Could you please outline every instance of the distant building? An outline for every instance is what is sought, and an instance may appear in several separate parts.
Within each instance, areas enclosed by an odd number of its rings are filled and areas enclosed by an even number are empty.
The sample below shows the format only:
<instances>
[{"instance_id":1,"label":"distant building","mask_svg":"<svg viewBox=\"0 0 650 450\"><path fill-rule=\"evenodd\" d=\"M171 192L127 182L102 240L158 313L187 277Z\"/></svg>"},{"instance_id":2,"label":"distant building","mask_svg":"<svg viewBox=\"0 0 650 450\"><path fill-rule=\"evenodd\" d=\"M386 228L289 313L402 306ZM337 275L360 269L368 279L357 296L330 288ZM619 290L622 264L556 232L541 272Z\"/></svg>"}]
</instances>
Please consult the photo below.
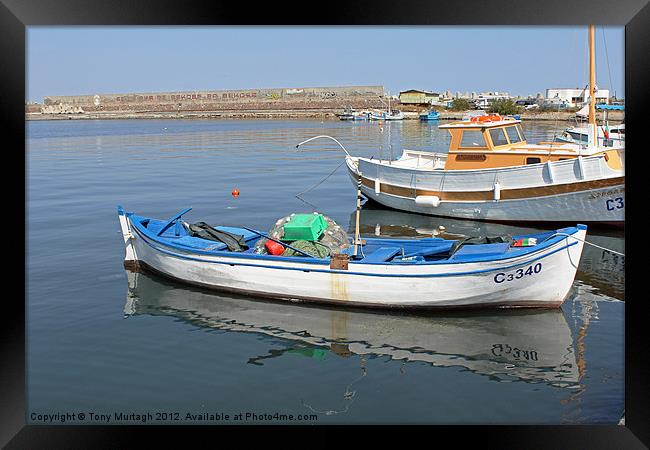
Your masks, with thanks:
<instances>
[{"instance_id":1,"label":"distant building","mask_svg":"<svg viewBox=\"0 0 650 450\"><path fill-rule=\"evenodd\" d=\"M570 107L577 107L581 106L589 101L589 87L582 88L584 89L577 88L573 89L569 88L551 88L546 90L546 96L547 102L555 104L564 104ZM595 95L596 103L609 103L609 90L603 89L598 89L597 86Z\"/></svg>"},{"instance_id":2,"label":"distant building","mask_svg":"<svg viewBox=\"0 0 650 450\"><path fill-rule=\"evenodd\" d=\"M477 96L475 100L475 107L478 109L486 109L493 103L498 100L502 100L511 99L512 97L507 93L491 92L486 93L482 93Z\"/></svg>"},{"instance_id":3,"label":"distant building","mask_svg":"<svg viewBox=\"0 0 650 450\"><path fill-rule=\"evenodd\" d=\"M417 90L412 89L412 90L401 91L399 94L399 99L400 103L405 104L429 104L438 103L440 100L440 94L432 92Z\"/></svg>"}]
</instances>

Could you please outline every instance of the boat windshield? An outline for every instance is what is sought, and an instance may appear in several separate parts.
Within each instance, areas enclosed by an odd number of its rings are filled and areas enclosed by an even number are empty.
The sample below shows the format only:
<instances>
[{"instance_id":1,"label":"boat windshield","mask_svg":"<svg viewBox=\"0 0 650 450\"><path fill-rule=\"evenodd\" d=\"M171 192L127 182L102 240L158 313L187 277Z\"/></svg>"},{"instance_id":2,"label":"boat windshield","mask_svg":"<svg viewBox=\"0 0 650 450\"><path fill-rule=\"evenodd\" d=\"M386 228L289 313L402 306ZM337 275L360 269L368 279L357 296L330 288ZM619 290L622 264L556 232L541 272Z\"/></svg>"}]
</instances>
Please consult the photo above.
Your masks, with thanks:
<instances>
[{"instance_id":1,"label":"boat windshield","mask_svg":"<svg viewBox=\"0 0 650 450\"><path fill-rule=\"evenodd\" d=\"M526 138L522 129L520 125L518 124L517 123L516 127L518 131L522 141L526 141Z\"/></svg>"},{"instance_id":2,"label":"boat windshield","mask_svg":"<svg viewBox=\"0 0 650 450\"><path fill-rule=\"evenodd\" d=\"M477 130L463 130L463 133L460 145L461 148L486 148L485 140L481 131Z\"/></svg>"},{"instance_id":3,"label":"boat windshield","mask_svg":"<svg viewBox=\"0 0 650 450\"><path fill-rule=\"evenodd\" d=\"M505 145L509 144L505 136L503 128L496 128L488 130L490 131L490 135L494 146L499 146Z\"/></svg>"},{"instance_id":4,"label":"boat windshield","mask_svg":"<svg viewBox=\"0 0 650 450\"><path fill-rule=\"evenodd\" d=\"M523 140L523 133L521 137L520 137L518 132L517 131L518 125L513 125L505 128L506 131L510 142L510 144L521 142Z\"/></svg>"}]
</instances>

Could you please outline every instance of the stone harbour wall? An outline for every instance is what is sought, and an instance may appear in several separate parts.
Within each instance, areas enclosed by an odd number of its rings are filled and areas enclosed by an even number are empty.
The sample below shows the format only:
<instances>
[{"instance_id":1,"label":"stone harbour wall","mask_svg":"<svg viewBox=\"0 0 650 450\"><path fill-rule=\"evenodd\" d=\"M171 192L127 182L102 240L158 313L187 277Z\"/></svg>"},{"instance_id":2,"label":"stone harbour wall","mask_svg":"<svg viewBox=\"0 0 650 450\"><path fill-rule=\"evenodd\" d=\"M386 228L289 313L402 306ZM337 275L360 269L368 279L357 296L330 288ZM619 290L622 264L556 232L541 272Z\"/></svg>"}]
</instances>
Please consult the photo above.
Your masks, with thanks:
<instances>
[{"instance_id":1,"label":"stone harbour wall","mask_svg":"<svg viewBox=\"0 0 650 450\"><path fill-rule=\"evenodd\" d=\"M347 107L360 108L381 108L385 103L382 99L384 95L383 86L350 86L344 87L294 88L215 91L170 92L117 94L100 94L76 96L48 96L44 98L42 112L47 114L47 108L59 105L69 105L73 108L80 107L87 113L104 111L147 112L212 111L271 110L338 109Z\"/></svg>"}]
</instances>

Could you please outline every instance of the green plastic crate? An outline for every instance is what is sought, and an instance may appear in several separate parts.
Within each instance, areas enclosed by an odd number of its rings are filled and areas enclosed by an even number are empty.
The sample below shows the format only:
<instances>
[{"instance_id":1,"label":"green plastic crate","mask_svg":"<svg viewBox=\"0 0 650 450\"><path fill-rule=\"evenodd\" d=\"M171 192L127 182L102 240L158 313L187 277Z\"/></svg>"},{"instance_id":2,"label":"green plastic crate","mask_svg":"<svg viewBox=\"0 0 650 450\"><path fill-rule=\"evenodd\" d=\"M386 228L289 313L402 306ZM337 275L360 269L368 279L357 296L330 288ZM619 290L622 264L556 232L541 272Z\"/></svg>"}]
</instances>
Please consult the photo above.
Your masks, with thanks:
<instances>
[{"instance_id":1,"label":"green plastic crate","mask_svg":"<svg viewBox=\"0 0 650 450\"><path fill-rule=\"evenodd\" d=\"M284 234L281 240L288 241L303 240L312 241L316 241L328 227L327 222L321 214L296 214L290 221L284 224Z\"/></svg>"}]
</instances>

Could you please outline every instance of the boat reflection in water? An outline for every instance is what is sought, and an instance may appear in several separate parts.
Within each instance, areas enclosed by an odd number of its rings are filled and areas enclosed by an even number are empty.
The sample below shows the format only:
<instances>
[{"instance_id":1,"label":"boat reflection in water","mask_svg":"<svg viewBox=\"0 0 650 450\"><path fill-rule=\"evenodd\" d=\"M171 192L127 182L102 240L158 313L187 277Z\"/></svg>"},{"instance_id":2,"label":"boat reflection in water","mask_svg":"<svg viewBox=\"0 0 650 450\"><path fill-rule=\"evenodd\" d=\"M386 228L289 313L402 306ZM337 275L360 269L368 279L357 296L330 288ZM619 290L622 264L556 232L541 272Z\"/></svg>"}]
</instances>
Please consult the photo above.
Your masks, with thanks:
<instances>
[{"instance_id":1,"label":"boat reflection in water","mask_svg":"<svg viewBox=\"0 0 650 450\"><path fill-rule=\"evenodd\" d=\"M435 236L450 239L457 239L465 237L529 234L551 229L552 227L541 225L542 228L535 228L509 225L498 223L428 216L388 209L371 201L364 204L360 216L360 233L366 236L403 237L421 238ZM585 244L576 276L576 286L584 290L598 292L618 300L624 300L624 289L625 257L590 245ZM591 227L588 229L587 242L624 254L624 231ZM348 228L354 233L355 216L352 211Z\"/></svg>"},{"instance_id":2,"label":"boat reflection in water","mask_svg":"<svg viewBox=\"0 0 650 450\"><path fill-rule=\"evenodd\" d=\"M435 366L464 368L497 381L518 380L533 383L546 383L552 386L578 388L580 375L571 330L561 309L542 310L447 313L432 315L373 312L300 305L252 299L247 297L216 293L178 285L153 275L127 271L129 288L124 310L126 315L171 315L197 326L228 331L261 334L286 342L286 349L272 350L267 354L250 358L249 363L263 365L265 359L281 356L286 353L300 353L320 360L330 352L343 357L357 355L362 359L378 356L404 362L424 362Z\"/></svg>"}]
</instances>

